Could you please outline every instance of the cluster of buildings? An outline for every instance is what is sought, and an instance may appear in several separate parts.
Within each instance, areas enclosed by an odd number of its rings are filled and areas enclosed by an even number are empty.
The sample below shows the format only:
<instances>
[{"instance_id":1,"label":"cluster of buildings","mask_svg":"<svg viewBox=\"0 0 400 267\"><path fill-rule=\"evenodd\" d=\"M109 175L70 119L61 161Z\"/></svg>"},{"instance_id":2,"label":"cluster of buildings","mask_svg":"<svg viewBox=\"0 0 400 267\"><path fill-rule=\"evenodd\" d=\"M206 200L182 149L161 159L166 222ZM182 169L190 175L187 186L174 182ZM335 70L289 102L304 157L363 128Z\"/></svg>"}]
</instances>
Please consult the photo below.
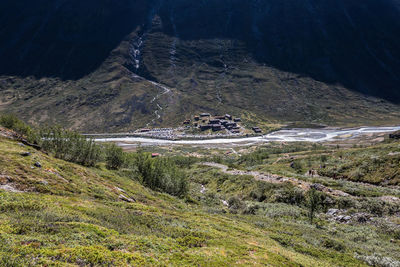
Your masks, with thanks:
<instances>
[{"instance_id":1,"label":"cluster of buildings","mask_svg":"<svg viewBox=\"0 0 400 267\"><path fill-rule=\"evenodd\" d=\"M252 130L256 133L262 133L262 130L258 127L252 127Z\"/></svg>"},{"instance_id":2,"label":"cluster of buildings","mask_svg":"<svg viewBox=\"0 0 400 267\"><path fill-rule=\"evenodd\" d=\"M213 116L209 113L202 113L199 115L194 116L193 126L198 128L203 131L210 130L217 132L218 131L226 130L231 133L236 134L240 133L241 128L238 124L242 120L239 118L234 118L231 115L227 114L223 116ZM183 122L184 125L188 125L191 124L191 120L188 119Z\"/></svg>"},{"instance_id":3,"label":"cluster of buildings","mask_svg":"<svg viewBox=\"0 0 400 267\"><path fill-rule=\"evenodd\" d=\"M195 138L198 136L204 136L202 135L198 135L187 132L188 129L193 128L203 131L207 131L209 130L217 133L216 135L220 136L225 134L228 136L242 134L248 135L250 132L240 125L238 124L243 121L238 117L234 117L228 114L221 116L217 115L213 116L209 113L203 113L194 116L190 119L186 119L183 123L184 127L172 128L143 128L136 131L135 133L141 136L170 139L174 140L180 138L189 138L187 137ZM262 134L262 130L258 127L252 127L252 131L257 134Z\"/></svg>"}]
</instances>

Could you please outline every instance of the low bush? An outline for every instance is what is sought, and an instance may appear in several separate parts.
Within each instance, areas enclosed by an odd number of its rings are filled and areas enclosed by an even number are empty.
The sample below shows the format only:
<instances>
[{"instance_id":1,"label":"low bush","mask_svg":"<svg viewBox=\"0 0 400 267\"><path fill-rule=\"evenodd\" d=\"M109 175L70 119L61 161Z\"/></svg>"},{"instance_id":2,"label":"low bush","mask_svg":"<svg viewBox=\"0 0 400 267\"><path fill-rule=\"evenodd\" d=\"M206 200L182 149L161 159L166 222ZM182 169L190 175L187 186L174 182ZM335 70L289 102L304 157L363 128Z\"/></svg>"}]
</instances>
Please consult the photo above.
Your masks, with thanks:
<instances>
[{"instance_id":1,"label":"low bush","mask_svg":"<svg viewBox=\"0 0 400 267\"><path fill-rule=\"evenodd\" d=\"M291 164L291 167L298 173L302 173L303 171L303 163L302 165L301 161L297 160L295 161Z\"/></svg>"},{"instance_id":2,"label":"low bush","mask_svg":"<svg viewBox=\"0 0 400 267\"><path fill-rule=\"evenodd\" d=\"M285 203L293 205L300 205L303 203L305 199L302 190L289 184L288 185L279 190L278 189L272 197L273 202L278 202Z\"/></svg>"},{"instance_id":3,"label":"low bush","mask_svg":"<svg viewBox=\"0 0 400 267\"><path fill-rule=\"evenodd\" d=\"M257 149L257 150L251 153L241 156L238 161L239 164L244 164L247 166L252 166L262 164L264 160L269 158L269 154L267 150L263 149Z\"/></svg>"},{"instance_id":4,"label":"low bush","mask_svg":"<svg viewBox=\"0 0 400 267\"><path fill-rule=\"evenodd\" d=\"M125 156L123 151L122 148L118 147L116 144L112 143L105 146L105 154L106 166L107 168L112 170L116 170L120 169L123 165L124 164Z\"/></svg>"},{"instance_id":5,"label":"low bush","mask_svg":"<svg viewBox=\"0 0 400 267\"><path fill-rule=\"evenodd\" d=\"M175 156L170 159L176 164L176 165L182 168L188 168L195 163L199 161L199 158L193 157L179 156Z\"/></svg>"},{"instance_id":6,"label":"low bush","mask_svg":"<svg viewBox=\"0 0 400 267\"><path fill-rule=\"evenodd\" d=\"M240 198L236 196L233 196L228 199L228 205L230 212L235 214L242 210L246 207L245 203L241 200L240 199Z\"/></svg>"},{"instance_id":7,"label":"low bush","mask_svg":"<svg viewBox=\"0 0 400 267\"><path fill-rule=\"evenodd\" d=\"M283 203L263 203L260 208L260 209L264 209L262 213L267 217L272 218L282 218L287 217L298 218L300 217L302 213L302 209L300 207Z\"/></svg>"},{"instance_id":8,"label":"low bush","mask_svg":"<svg viewBox=\"0 0 400 267\"><path fill-rule=\"evenodd\" d=\"M346 250L346 246L345 245L342 241L338 241L330 238L325 237L322 242L322 246L329 249L333 249L340 252L344 252Z\"/></svg>"},{"instance_id":9,"label":"low bush","mask_svg":"<svg viewBox=\"0 0 400 267\"><path fill-rule=\"evenodd\" d=\"M39 143L43 150L54 154L55 157L61 159L79 164L85 166L95 166L101 159L102 149L100 145L96 144L94 140L86 137L75 132L64 129L57 126L40 129L39 136L40 136Z\"/></svg>"},{"instance_id":10,"label":"low bush","mask_svg":"<svg viewBox=\"0 0 400 267\"><path fill-rule=\"evenodd\" d=\"M6 128L10 129L14 131L18 134L27 139L31 142L35 142L37 138L36 133L33 128L28 125L21 120L16 116L12 114L5 114L0 116L0 125Z\"/></svg>"},{"instance_id":11,"label":"low bush","mask_svg":"<svg viewBox=\"0 0 400 267\"><path fill-rule=\"evenodd\" d=\"M257 204L251 204L245 207L247 208L244 209L242 213L248 215L256 215L257 212L260 208L261 207Z\"/></svg>"},{"instance_id":12,"label":"low bush","mask_svg":"<svg viewBox=\"0 0 400 267\"><path fill-rule=\"evenodd\" d=\"M250 198L259 202L263 202L268 199L270 198L273 193L277 188L277 186L273 184L260 181L256 181L256 188L251 191L249 195Z\"/></svg>"},{"instance_id":13,"label":"low bush","mask_svg":"<svg viewBox=\"0 0 400 267\"><path fill-rule=\"evenodd\" d=\"M356 254L355 257L356 258L365 262L369 265L371 266L382 267L393 267L400 266L400 261L398 261L389 257L386 257L379 255L376 254L367 256L361 255Z\"/></svg>"},{"instance_id":14,"label":"low bush","mask_svg":"<svg viewBox=\"0 0 400 267\"><path fill-rule=\"evenodd\" d=\"M101 146L97 145L93 139L88 138L73 131L70 131L57 126L51 127L45 127L37 129L31 127L14 115L2 115L0 118L0 125L14 131L29 142L39 146L43 151L51 153L57 158L83 165L84 166L93 166L100 161L102 151Z\"/></svg>"},{"instance_id":15,"label":"low bush","mask_svg":"<svg viewBox=\"0 0 400 267\"><path fill-rule=\"evenodd\" d=\"M136 160L134 162L134 167L137 171L140 177L140 181L146 186L152 189L167 193L176 196L182 197L187 194L188 188L188 183L185 176L184 172L180 170L173 160L166 158L159 158L153 159L147 154L142 152L138 152L136 156Z\"/></svg>"}]
</instances>

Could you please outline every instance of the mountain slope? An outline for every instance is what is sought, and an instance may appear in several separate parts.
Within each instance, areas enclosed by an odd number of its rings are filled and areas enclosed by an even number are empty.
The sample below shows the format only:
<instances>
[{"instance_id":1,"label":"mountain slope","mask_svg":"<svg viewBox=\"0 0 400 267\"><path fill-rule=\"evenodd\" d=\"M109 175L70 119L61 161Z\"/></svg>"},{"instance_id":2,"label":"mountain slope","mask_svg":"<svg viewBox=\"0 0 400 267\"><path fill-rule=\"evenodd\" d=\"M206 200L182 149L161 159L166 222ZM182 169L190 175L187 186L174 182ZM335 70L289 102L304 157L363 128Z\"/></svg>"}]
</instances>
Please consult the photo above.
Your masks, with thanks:
<instances>
[{"instance_id":1,"label":"mountain slope","mask_svg":"<svg viewBox=\"0 0 400 267\"><path fill-rule=\"evenodd\" d=\"M29 2L21 1L3 1L0 5L0 80L0 109L17 112L33 122L55 122L86 131L107 131L129 129L152 125L175 126L191 113L205 111L216 113L231 112L254 121L299 121L339 125L399 123L400 34L399 5L396 0L335 1L304 0L300 1L256 0L249 1L231 0L215 1L162 0L142 1L87 1L83 3L74 0ZM172 90L161 96L165 89L146 80L160 83Z\"/></svg>"},{"instance_id":2,"label":"mountain slope","mask_svg":"<svg viewBox=\"0 0 400 267\"><path fill-rule=\"evenodd\" d=\"M262 265L266 262L272 266L333 266L339 258L352 266L359 266L363 263L355 259L350 255L328 250L312 256L283 247L271 238L269 230L257 226L234 216L210 213L198 204L190 204L173 197L148 190L135 181L101 168L86 168L59 160L30 148L20 146L17 142L0 137L0 212L0 263L5 266L38 266L56 264L76 266L88 265L105 266L160 266L169 265L173 266L212 265L226 266L231 265ZM30 168L35 161L40 161L43 168ZM20 153L30 151L33 155L23 158ZM121 194L134 200L127 202L121 199Z\"/></svg>"}]
</instances>

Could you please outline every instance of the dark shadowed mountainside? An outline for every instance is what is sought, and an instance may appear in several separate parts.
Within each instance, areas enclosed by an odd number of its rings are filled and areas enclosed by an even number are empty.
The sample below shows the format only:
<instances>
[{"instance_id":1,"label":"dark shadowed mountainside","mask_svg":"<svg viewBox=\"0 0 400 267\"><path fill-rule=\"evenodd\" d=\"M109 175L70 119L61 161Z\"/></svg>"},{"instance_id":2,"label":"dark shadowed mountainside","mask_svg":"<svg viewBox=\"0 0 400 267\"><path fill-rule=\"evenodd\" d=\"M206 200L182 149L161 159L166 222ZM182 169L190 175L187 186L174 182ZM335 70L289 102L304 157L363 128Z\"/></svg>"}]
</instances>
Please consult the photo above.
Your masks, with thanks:
<instances>
[{"instance_id":1,"label":"dark shadowed mountainside","mask_svg":"<svg viewBox=\"0 0 400 267\"><path fill-rule=\"evenodd\" d=\"M0 3L0 110L11 110L34 122L56 122L78 129L96 131L129 129L150 125L175 125L194 112L206 111L214 113L232 112L248 120L268 123L296 121L337 125L398 123L400 111L400 6L398 0L300 0L281 1L277 0L205 0L201 1L179 0L112 0L86 1L68 0L48 1L5 0Z\"/></svg>"}]
</instances>

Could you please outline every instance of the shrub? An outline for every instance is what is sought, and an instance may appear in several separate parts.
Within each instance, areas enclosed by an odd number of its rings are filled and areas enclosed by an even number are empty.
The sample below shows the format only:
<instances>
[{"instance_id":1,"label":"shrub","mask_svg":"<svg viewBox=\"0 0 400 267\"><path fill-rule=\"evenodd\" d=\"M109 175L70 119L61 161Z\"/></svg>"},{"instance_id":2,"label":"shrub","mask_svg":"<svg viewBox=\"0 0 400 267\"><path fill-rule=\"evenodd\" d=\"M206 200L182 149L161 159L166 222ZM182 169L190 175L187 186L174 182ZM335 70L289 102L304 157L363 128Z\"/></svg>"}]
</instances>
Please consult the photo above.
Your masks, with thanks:
<instances>
[{"instance_id":1,"label":"shrub","mask_svg":"<svg viewBox=\"0 0 400 267\"><path fill-rule=\"evenodd\" d=\"M347 197L339 197L337 198L336 199L336 205L338 209L348 209L356 206L356 202L351 198Z\"/></svg>"},{"instance_id":2,"label":"shrub","mask_svg":"<svg viewBox=\"0 0 400 267\"><path fill-rule=\"evenodd\" d=\"M293 205L299 205L304 201L304 197L303 192L302 190L289 184L288 185L279 190L275 193L273 197L273 201L278 202L285 203Z\"/></svg>"},{"instance_id":3,"label":"shrub","mask_svg":"<svg viewBox=\"0 0 400 267\"><path fill-rule=\"evenodd\" d=\"M260 164L262 164L264 160L269 158L269 154L267 150L263 149L257 149L257 150L251 153L241 156L239 160L239 164L244 164L247 166L252 166Z\"/></svg>"},{"instance_id":4,"label":"shrub","mask_svg":"<svg viewBox=\"0 0 400 267\"><path fill-rule=\"evenodd\" d=\"M245 208L245 204L244 203L240 198L236 196L233 196L228 199L228 206L231 213L238 213L239 210L243 210Z\"/></svg>"},{"instance_id":5,"label":"shrub","mask_svg":"<svg viewBox=\"0 0 400 267\"><path fill-rule=\"evenodd\" d=\"M325 163L328 159L327 155L321 155L320 160L322 163Z\"/></svg>"},{"instance_id":6,"label":"shrub","mask_svg":"<svg viewBox=\"0 0 400 267\"><path fill-rule=\"evenodd\" d=\"M269 198L272 193L276 188L276 185L270 183L266 183L261 181L257 181L256 184L256 188L251 191L249 195L250 198L259 202L263 202Z\"/></svg>"},{"instance_id":7,"label":"shrub","mask_svg":"<svg viewBox=\"0 0 400 267\"><path fill-rule=\"evenodd\" d=\"M256 215L257 212L260 208L261 207L257 204L251 204L247 206L246 207L243 211L243 214L252 215Z\"/></svg>"},{"instance_id":8,"label":"shrub","mask_svg":"<svg viewBox=\"0 0 400 267\"><path fill-rule=\"evenodd\" d=\"M351 180L358 181L362 180L362 179L365 175L364 171L360 168L358 168L354 169L354 170L350 172L349 177Z\"/></svg>"},{"instance_id":9,"label":"shrub","mask_svg":"<svg viewBox=\"0 0 400 267\"><path fill-rule=\"evenodd\" d=\"M113 170L117 170L121 168L124 163L124 153L122 149L113 143L106 146L105 151L106 168Z\"/></svg>"},{"instance_id":10,"label":"shrub","mask_svg":"<svg viewBox=\"0 0 400 267\"><path fill-rule=\"evenodd\" d=\"M40 144L43 150L54 154L55 157L68 161L80 164L84 166L93 166L100 161L102 151L100 146L96 144L94 140L89 138L89 139L75 132L64 129L57 126L55 127L44 128L40 130Z\"/></svg>"},{"instance_id":11,"label":"shrub","mask_svg":"<svg viewBox=\"0 0 400 267\"><path fill-rule=\"evenodd\" d=\"M303 170L303 166L301 162L299 161L294 161L291 165L291 166L297 173L301 173Z\"/></svg>"},{"instance_id":12,"label":"shrub","mask_svg":"<svg viewBox=\"0 0 400 267\"><path fill-rule=\"evenodd\" d=\"M0 117L0 125L6 128L10 129L14 131L18 134L26 138L31 142L35 142L36 140L36 134L34 130L28 125L21 120L16 116L12 114L6 114L1 116Z\"/></svg>"},{"instance_id":13,"label":"shrub","mask_svg":"<svg viewBox=\"0 0 400 267\"><path fill-rule=\"evenodd\" d=\"M184 172L179 169L173 160L166 158L161 158L153 159L147 154L142 152L138 152L136 156L136 160L134 162L135 166L140 177L140 181L146 186L152 189L167 193L176 196L182 197L187 194L188 188L188 184Z\"/></svg>"},{"instance_id":14,"label":"shrub","mask_svg":"<svg viewBox=\"0 0 400 267\"><path fill-rule=\"evenodd\" d=\"M290 205L283 203L265 203L261 205L264 210L264 213L266 217L273 218L278 218L289 217L296 218L300 217L302 212L301 208L300 208L296 206Z\"/></svg>"},{"instance_id":15,"label":"shrub","mask_svg":"<svg viewBox=\"0 0 400 267\"><path fill-rule=\"evenodd\" d=\"M194 164L195 163L199 161L199 159L195 157L194 157L176 156L171 158L174 163L178 166L182 168L187 168Z\"/></svg>"},{"instance_id":16,"label":"shrub","mask_svg":"<svg viewBox=\"0 0 400 267\"><path fill-rule=\"evenodd\" d=\"M324 238L322 242L322 246L329 249L334 249L334 250L342 252L346 250L346 247L342 241L338 241L333 239L328 238Z\"/></svg>"}]
</instances>

